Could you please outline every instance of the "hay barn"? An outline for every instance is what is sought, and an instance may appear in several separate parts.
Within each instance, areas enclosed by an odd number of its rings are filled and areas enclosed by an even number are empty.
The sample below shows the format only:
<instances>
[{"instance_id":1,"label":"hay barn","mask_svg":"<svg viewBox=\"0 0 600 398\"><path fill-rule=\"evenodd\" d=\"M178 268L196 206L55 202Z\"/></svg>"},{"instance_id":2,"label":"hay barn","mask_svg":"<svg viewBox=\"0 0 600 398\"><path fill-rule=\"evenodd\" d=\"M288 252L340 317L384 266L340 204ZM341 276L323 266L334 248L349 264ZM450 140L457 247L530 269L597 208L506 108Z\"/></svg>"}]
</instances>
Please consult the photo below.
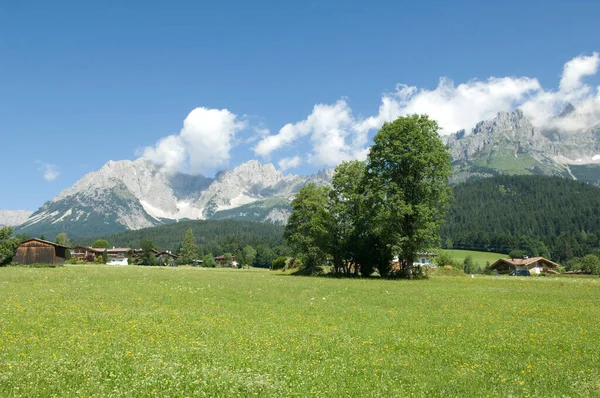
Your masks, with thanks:
<instances>
[{"instance_id":1,"label":"hay barn","mask_svg":"<svg viewBox=\"0 0 600 398\"><path fill-rule=\"evenodd\" d=\"M33 264L37 263L52 264L63 264L66 259L66 253L70 248L51 242L39 239L30 239L21 243L17 248L12 261L22 264Z\"/></svg>"}]
</instances>

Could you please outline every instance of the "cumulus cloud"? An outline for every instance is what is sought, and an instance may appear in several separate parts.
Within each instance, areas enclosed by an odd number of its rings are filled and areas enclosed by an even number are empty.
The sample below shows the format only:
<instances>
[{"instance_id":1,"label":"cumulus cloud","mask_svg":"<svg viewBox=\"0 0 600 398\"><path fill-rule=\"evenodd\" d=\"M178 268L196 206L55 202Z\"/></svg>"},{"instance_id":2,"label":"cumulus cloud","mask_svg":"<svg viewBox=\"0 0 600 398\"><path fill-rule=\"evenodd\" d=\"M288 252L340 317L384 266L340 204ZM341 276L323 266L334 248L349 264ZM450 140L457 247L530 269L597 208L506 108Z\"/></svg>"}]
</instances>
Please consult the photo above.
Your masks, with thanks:
<instances>
[{"instance_id":1,"label":"cumulus cloud","mask_svg":"<svg viewBox=\"0 0 600 398\"><path fill-rule=\"evenodd\" d=\"M556 129L566 132L575 132L600 126L600 87L594 87L584 82L584 77L597 74L600 64L600 56L597 52L589 56L579 56L565 63L558 90L541 90L534 96L520 106L536 127L543 129ZM567 104L573 104L575 111L561 117L556 117Z\"/></svg>"},{"instance_id":2,"label":"cumulus cloud","mask_svg":"<svg viewBox=\"0 0 600 398\"><path fill-rule=\"evenodd\" d=\"M383 94L378 114L367 117L355 117L346 99L340 99L335 104L316 104L309 116L302 121L286 124L277 133L263 137L253 149L256 155L265 157L302 139L307 139L312 145L312 150L307 157L308 162L322 166L333 166L350 159L364 159L368 151L368 135L387 122L405 114L424 113L438 121L443 135L462 130L470 131L479 121L493 119L498 112L508 112L520 107L536 127L541 129L558 128L566 132L570 132L597 127L600 120L600 87L592 87L584 82L585 77L597 74L600 63L600 57L597 52L589 56L579 56L564 64L563 74L557 90L545 90L536 78L524 77L491 77L485 80L473 80L456 85L451 79L441 78L435 89L424 89L399 83L394 92ZM577 111L557 117L567 104L572 104Z\"/></svg>"},{"instance_id":3,"label":"cumulus cloud","mask_svg":"<svg viewBox=\"0 0 600 398\"><path fill-rule=\"evenodd\" d=\"M231 150L236 133L246 127L246 122L226 109L211 109L200 107L191 111L184 121L182 129L178 135L173 135L160 139L154 147L146 147L141 151L142 157L148 159L162 167L166 172L185 171L194 174L200 174L208 168L216 167L225 163L229 160Z\"/></svg>"},{"instance_id":4,"label":"cumulus cloud","mask_svg":"<svg viewBox=\"0 0 600 398\"><path fill-rule=\"evenodd\" d=\"M372 129L379 128L384 122L392 120L403 114L425 113L438 122L444 133L450 133L463 129L468 129L474 126L479 121L492 118L500 111L510 111L527 96L541 88L538 80L524 77L518 78L507 77L503 78L492 77L484 81L472 81L455 86L452 80L445 78L440 79L438 86L433 90L420 89L399 84L395 93L384 95L378 116L365 119L360 125L360 129Z\"/></svg>"},{"instance_id":5,"label":"cumulus cloud","mask_svg":"<svg viewBox=\"0 0 600 398\"><path fill-rule=\"evenodd\" d=\"M49 181L53 181L57 178L59 177L60 173L58 170L58 166L54 164L43 162L39 160L35 162L39 165L38 169L42 174L44 180Z\"/></svg>"},{"instance_id":6,"label":"cumulus cloud","mask_svg":"<svg viewBox=\"0 0 600 398\"><path fill-rule=\"evenodd\" d=\"M366 140L366 135L363 137L355 131L355 121L352 115L352 110L343 98L332 105L324 104L315 105L312 112L306 119L296 123L288 123L280 129L278 134L268 136L262 139L253 149L256 154L266 157L276 150L289 145L301 138L310 135L313 151L309 156L309 162L318 165L325 165L330 166L338 164L345 160L353 159L360 155Z\"/></svg>"},{"instance_id":7,"label":"cumulus cloud","mask_svg":"<svg viewBox=\"0 0 600 398\"><path fill-rule=\"evenodd\" d=\"M283 171L288 170L286 169L296 168L302 164L302 160L300 156L295 156L293 157L289 157L283 158L278 161L278 165L280 170Z\"/></svg>"}]
</instances>

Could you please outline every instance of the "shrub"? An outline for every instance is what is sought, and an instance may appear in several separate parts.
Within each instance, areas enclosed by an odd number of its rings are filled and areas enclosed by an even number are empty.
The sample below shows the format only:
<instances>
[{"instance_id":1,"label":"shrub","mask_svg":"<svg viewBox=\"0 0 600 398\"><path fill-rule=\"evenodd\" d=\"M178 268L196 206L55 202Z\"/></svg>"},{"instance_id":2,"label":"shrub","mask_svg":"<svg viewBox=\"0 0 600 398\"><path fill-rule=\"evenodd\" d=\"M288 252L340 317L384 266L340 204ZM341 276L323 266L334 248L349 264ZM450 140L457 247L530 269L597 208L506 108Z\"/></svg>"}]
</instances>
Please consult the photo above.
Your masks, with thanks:
<instances>
[{"instance_id":1,"label":"shrub","mask_svg":"<svg viewBox=\"0 0 600 398\"><path fill-rule=\"evenodd\" d=\"M454 260L449 253L442 251L438 254L439 255L435 257L434 262L437 267L441 267L450 266L453 268L463 269L463 265Z\"/></svg>"},{"instance_id":2,"label":"shrub","mask_svg":"<svg viewBox=\"0 0 600 398\"><path fill-rule=\"evenodd\" d=\"M281 256L272 261L271 270L278 270L283 269L286 267L287 257L283 256Z\"/></svg>"},{"instance_id":3,"label":"shrub","mask_svg":"<svg viewBox=\"0 0 600 398\"><path fill-rule=\"evenodd\" d=\"M292 258L287 259L286 264L284 268L284 270L291 269L297 269L302 267L303 265L302 261L298 258L296 258L292 257Z\"/></svg>"}]
</instances>

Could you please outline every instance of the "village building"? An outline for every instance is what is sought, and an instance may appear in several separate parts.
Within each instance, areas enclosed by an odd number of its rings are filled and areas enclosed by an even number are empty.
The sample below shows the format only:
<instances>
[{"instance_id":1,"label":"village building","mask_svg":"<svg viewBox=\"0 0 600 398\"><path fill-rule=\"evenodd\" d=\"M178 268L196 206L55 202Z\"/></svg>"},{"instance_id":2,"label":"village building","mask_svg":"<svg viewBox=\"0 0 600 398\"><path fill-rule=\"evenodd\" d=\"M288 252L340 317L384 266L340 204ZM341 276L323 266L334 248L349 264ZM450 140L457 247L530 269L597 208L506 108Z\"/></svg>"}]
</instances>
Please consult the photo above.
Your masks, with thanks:
<instances>
[{"instance_id":1,"label":"village building","mask_svg":"<svg viewBox=\"0 0 600 398\"><path fill-rule=\"evenodd\" d=\"M413 267L420 267L435 268L434 259L437 255L436 253L424 252L419 252L413 262ZM395 256L392 260L392 269L398 270L402 268L400 262L399 256Z\"/></svg>"},{"instance_id":2,"label":"village building","mask_svg":"<svg viewBox=\"0 0 600 398\"><path fill-rule=\"evenodd\" d=\"M17 248L13 257L13 261L22 264L33 264L37 263L52 264L63 264L67 258L68 247L44 240L34 238L21 242Z\"/></svg>"},{"instance_id":3,"label":"village building","mask_svg":"<svg viewBox=\"0 0 600 398\"><path fill-rule=\"evenodd\" d=\"M491 270L495 270L500 274L507 274L516 270L527 270L532 274L553 273L557 273L556 269L560 266L559 264L547 259L543 257L527 257L523 258L502 258L493 263L490 267Z\"/></svg>"},{"instance_id":4,"label":"village building","mask_svg":"<svg viewBox=\"0 0 600 398\"><path fill-rule=\"evenodd\" d=\"M71 255L78 258L80 260L89 261L89 262L93 261L97 258L102 256L105 251L107 252L108 260L107 264L114 265L128 265L128 257L132 250L129 248L115 248L115 247L106 249L104 248L94 248L77 245L71 251Z\"/></svg>"},{"instance_id":5,"label":"village building","mask_svg":"<svg viewBox=\"0 0 600 398\"><path fill-rule=\"evenodd\" d=\"M232 255L232 262L231 264L227 264L227 266L236 267L238 266L237 258L236 254ZM222 266L224 265L224 256L216 256L218 257L214 257L215 262Z\"/></svg>"},{"instance_id":6,"label":"village building","mask_svg":"<svg viewBox=\"0 0 600 398\"><path fill-rule=\"evenodd\" d=\"M169 251L165 251L157 253L156 252L156 257L158 261L159 265L164 265L177 266L176 261L178 257L178 256L174 254Z\"/></svg>"}]
</instances>

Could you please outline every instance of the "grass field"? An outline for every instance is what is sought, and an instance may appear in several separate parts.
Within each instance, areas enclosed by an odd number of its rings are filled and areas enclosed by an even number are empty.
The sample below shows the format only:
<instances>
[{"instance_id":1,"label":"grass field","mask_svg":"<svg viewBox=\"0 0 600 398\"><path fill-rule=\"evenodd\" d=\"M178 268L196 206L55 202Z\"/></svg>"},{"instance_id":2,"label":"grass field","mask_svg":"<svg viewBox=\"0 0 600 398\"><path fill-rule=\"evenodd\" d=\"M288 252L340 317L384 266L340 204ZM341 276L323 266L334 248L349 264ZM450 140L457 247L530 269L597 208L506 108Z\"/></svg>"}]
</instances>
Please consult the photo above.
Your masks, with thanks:
<instances>
[{"instance_id":1,"label":"grass field","mask_svg":"<svg viewBox=\"0 0 600 398\"><path fill-rule=\"evenodd\" d=\"M431 396L478 397L482 396L549 397L558 396L600 397L600 279L520 278L499 277L451 278L438 277L420 281L352 280L287 276L269 271L134 267L70 267L49 269L0 268L0 396L22 397L43 396L113 396L117 397L174 396L362 397Z\"/></svg>"},{"instance_id":2,"label":"grass field","mask_svg":"<svg viewBox=\"0 0 600 398\"><path fill-rule=\"evenodd\" d=\"M484 267L488 261L492 264L500 258L505 258L509 257L505 254L499 253L487 252L464 250L444 250L448 252L453 259L461 263L468 255L472 256L474 263Z\"/></svg>"}]
</instances>

